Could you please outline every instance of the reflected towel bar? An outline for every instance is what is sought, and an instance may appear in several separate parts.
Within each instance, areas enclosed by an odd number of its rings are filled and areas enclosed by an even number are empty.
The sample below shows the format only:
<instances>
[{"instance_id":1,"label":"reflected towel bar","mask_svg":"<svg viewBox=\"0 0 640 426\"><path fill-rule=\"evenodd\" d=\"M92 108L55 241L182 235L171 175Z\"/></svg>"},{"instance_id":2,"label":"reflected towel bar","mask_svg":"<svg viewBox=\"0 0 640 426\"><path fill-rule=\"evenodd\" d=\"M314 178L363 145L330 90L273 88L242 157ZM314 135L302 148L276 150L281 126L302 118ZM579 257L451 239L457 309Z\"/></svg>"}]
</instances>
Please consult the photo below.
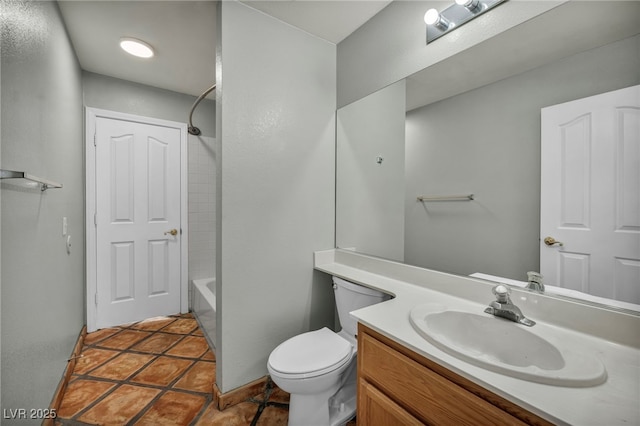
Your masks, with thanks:
<instances>
[{"instance_id":1,"label":"reflected towel bar","mask_svg":"<svg viewBox=\"0 0 640 426\"><path fill-rule=\"evenodd\" d=\"M461 195L439 196L417 196L417 200L422 202L435 201L469 201L474 200L474 194L470 194L466 195Z\"/></svg>"}]
</instances>

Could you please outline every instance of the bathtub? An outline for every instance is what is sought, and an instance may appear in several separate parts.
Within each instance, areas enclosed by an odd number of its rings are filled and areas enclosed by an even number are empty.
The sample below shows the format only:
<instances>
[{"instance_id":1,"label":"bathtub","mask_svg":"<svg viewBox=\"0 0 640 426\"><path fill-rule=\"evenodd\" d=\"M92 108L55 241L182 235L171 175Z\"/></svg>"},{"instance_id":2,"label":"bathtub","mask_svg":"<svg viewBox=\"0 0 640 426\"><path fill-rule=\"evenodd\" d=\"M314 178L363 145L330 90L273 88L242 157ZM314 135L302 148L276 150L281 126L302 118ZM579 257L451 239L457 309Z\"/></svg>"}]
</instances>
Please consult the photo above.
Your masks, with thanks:
<instances>
[{"instance_id":1,"label":"bathtub","mask_svg":"<svg viewBox=\"0 0 640 426\"><path fill-rule=\"evenodd\" d=\"M205 278L201 279L192 280L193 290L192 309L193 313L210 345L215 348L216 340L216 305L215 282L215 278Z\"/></svg>"}]
</instances>

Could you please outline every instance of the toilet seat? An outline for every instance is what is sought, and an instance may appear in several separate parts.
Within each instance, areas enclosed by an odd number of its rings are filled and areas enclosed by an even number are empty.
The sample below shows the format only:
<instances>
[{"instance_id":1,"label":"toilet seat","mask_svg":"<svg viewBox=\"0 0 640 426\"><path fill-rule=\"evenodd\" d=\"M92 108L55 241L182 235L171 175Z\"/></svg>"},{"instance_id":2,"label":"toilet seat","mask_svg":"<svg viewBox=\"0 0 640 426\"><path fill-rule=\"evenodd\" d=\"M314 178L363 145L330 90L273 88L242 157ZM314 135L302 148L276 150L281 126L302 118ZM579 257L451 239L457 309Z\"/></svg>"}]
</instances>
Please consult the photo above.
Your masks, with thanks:
<instances>
[{"instance_id":1,"label":"toilet seat","mask_svg":"<svg viewBox=\"0 0 640 426\"><path fill-rule=\"evenodd\" d=\"M301 334L293 337L279 345L271 354L268 361L270 367L278 374L289 379L316 377L338 369L351 359L353 348L349 342L326 327L318 330Z\"/></svg>"}]
</instances>

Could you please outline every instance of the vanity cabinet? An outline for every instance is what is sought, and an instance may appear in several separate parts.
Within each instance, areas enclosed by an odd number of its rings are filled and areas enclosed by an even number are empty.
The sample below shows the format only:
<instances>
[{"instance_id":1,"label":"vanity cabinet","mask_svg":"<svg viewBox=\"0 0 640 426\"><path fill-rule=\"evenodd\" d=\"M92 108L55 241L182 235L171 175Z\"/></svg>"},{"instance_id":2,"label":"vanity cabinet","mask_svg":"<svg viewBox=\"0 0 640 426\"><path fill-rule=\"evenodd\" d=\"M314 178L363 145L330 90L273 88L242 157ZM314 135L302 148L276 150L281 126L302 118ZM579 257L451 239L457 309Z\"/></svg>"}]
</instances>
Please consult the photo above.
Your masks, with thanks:
<instances>
[{"instance_id":1,"label":"vanity cabinet","mask_svg":"<svg viewBox=\"0 0 640 426\"><path fill-rule=\"evenodd\" d=\"M357 419L359 425L420 425L425 424L446 425L450 424L461 425L550 425L551 423L492 393L465 378L414 352L359 323L358 328L358 396Z\"/></svg>"}]
</instances>

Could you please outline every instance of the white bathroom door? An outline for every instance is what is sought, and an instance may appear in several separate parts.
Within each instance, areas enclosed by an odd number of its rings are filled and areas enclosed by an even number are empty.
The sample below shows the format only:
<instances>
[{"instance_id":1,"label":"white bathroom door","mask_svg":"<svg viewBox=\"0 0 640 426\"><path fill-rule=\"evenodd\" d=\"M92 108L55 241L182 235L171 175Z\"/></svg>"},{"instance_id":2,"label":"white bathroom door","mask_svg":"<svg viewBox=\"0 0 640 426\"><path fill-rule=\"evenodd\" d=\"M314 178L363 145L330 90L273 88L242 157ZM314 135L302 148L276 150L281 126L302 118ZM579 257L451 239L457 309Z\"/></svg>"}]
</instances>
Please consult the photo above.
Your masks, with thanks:
<instances>
[{"instance_id":1,"label":"white bathroom door","mask_svg":"<svg viewBox=\"0 0 640 426\"><path fill-rule=\"evenodd\" d=\"M541 233L540 250L541 272L549 284L608 298L640 304L640 85L541 109ZM550 246L543 241L548 236L559 242Z\"/></svg>"},{"instance_id":2,"label":"white bathroom door","mask_svg":"<svg viewBox=\"0 0 640 426\"><path fill-rule=\"evenodd\" d=\"M181 139L181 128L129 120L97 116L95 120L95 241L96 253L95 270L95 326L89 329L98 329L158 316L180 313L181 307Z\"/></svg>"}]
</instances>

